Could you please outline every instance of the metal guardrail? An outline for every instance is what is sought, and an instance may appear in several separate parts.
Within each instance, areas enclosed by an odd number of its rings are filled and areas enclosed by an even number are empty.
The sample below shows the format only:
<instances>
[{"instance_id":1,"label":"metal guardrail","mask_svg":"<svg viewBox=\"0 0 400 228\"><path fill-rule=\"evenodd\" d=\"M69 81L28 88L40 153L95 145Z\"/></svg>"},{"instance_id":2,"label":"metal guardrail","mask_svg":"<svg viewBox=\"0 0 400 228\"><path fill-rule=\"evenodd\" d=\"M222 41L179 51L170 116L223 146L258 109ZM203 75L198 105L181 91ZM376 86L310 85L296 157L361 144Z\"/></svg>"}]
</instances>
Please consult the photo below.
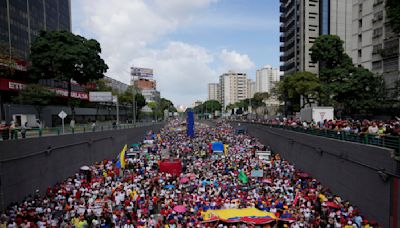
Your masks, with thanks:
<instances>
[{"instance_id":1,"label":"metal guardrail","mask_svg":"<svg viewBox=\"0 0 400 228\"><path fill-rule=\"evenodd\" d=\"M362 133L358 134L350 132L342 131L338 131L326 129L320 129L310 128L298 126L291 126L272 124L268 124L259 122L237 121L238 122L254 124L258 124L272 128L284 129L307 134L317 136L335 139L345 141L358 143L376 146L381 147L389 148L394 150L394 157L396 160L400 160L400 136L383 135L367 134Z\"/></svg>"},{"instance_id":2,"label":"metal guardrail","mask_svg":"<svg viewBox=\"0 0 400 228\"><path fill-rule=\"evenodd\" d=\"M156 124L161 122L139 122L135 124L127 124L113 125L109 124L105 125L100 125L93 127L87 125L77 126L74 128L68 127L70 126L64 128L64 133L62 127L57 127L38 129L40 128L27 129L24 137L21 133L21 129L17 129L10 131L8 129L4 130L0 130L0 141L9 140L16 140L24 138L32 138L51 136L55 136L73 134L77 134L93 132L101 132L105 131L126 129L138 127L149 126Z\"/></svg>"}]
</instances>

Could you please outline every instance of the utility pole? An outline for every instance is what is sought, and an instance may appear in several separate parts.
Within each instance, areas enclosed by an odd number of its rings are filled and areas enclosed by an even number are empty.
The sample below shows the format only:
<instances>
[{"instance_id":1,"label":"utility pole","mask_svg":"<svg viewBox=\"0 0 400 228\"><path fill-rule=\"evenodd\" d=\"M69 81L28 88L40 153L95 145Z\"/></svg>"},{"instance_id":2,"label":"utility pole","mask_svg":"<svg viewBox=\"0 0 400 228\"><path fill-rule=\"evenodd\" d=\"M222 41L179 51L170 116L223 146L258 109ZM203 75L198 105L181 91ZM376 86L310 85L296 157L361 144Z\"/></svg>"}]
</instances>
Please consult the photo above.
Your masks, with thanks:
<instances>
[{"instance_id":1,"label":"utility pole","mask_svg":"<svg viewBox=\"0 0 400 228\"><path fill-rule=\"evenodd\" d=\"M132 95L133 93L132 107L133 111L132 109L133 117L133 124L136 124L136 103L135 99L136 93L136 88L135 90L134 86L132 86Z\"/></svg>"}]
</instances>

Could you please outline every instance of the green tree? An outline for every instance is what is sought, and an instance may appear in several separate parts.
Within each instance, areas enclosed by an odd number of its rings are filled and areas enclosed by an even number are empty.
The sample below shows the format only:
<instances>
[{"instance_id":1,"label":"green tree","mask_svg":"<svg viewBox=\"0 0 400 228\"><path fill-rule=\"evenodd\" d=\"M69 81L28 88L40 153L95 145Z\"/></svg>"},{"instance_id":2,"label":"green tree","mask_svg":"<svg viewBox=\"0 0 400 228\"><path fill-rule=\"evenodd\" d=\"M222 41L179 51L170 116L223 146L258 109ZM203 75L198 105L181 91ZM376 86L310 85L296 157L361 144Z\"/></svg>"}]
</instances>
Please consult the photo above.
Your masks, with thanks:
<instances>
[{"instance_id":1,"label":"green tree","mask_svg":"<svg viewBox=\"0 0 400 228\"><path fill-rule=\"evenodd\" d=\"M133 97L135 93L136 112L136 118L140 117L139 116L139 112L146 104L146 102L144 96L140 93L134 92L131 86L125 92L117 95L119 104L124 108L127 113L129 109L132 108L133 102Z\"/></svg>"},{"instance_id":2,"label":"green tree","mask_svg":"<svg viewBox=\"0 0 400 228\"><path fill-rule=\"evenodd\" d=\"M202 105L204 108L205 112L210 113L215 113L215 111L221 111L222 106L221 105L219 101L215 100L209 100L205 101Z\"/></svg>"},{"instance_id":3,"label":"green tree","mask_svg":"<svg viewBox=\"0 0 400 228\"><path fill-rule=\"evenodd\" d=\"M67 31L42 31L38 37L34 41L31 46L31 53L30 57L32 64L30 71L35 79L49 78L53 78L57 80L68 82L68 98L71 99L72 80L82 84L103 78L108 67L100 56L101 50L100 45L96 40L92 39L88 40L82 36L76 35ZM70 103L73 119L75 114L74 105Z\"/></svg>"},{"instance_id":4,"label":"green tree","mask_svg":"<svg viewBox=\"0 0 400 228\"><path fill-rule=\"evenodd\" d=\"M161 98L160 101L160 110L163 111L167 109L170 112L176 112L176 107L175 109L173 102L165 98Z\"/></svg>"},{"instance_id":5,"label":"green tree","mask_svg":"<svg viewBox=\"0 0 400 228\"><path fill-rule=\"evenodd\" d=\"M386 3L386 10L387 16L389 20L390 25L395 33L400 33L400 1L398 0L387 0Z\"/></svg>"},{"instance_id":6,"label":"green tree","mask_svg":"<svg viewBox=\"0 0 400 228\"><path fill-rule=\"evenodd\" d=\"M350 113L371 112L385 102L386 93L384 81L382 77L374 74L368 70L362 67L356 67L350 77L350 80L344 83L344 96L347 98L342 100L346 112Z\"/></svg>"},{"instance_id":7,"label":"green tree","mask_svg":"<svg viewBox=\"0 0 400 228\"><path fill-rule=\"evenodd\" d=\"M343 43L338 36L328 35L323 35L317 38L311 50L311 57L314 62L318 62L320 66L320 70L319 79L321 83L320 104L325 105L334 105L337 110L342 110L350 114L363 111L370 111L378 108L384 103L380 102L384 99L386 93L382 78L361 67L355 67L350 58L344 51L343 47Z\"/></svg>"},{"instance_id":8,"label":"green tree","mask_svg":"<svg viewBox=\"0 0 400 228\"><path fill-rule=\"evenodd\" d=\"M284 102L284 111L285 115L287 115L291 113L300 111L300 95L297 93L293 93L293 89L291 87L290 75L284 77L283 80L279 81L272 90L272 95L276 97L282 102Z\"/></svg>"},{"instance_id":9,"label":"green tree","mask_svg":"<svg viewBox=\"0 0 400 228\"><path fill-rule=\"evenodd\" d=\"M41 119L42 110L44 106L46 106L50 104L55 100L56 94L55 92L51 91L47 88L37 84L28 84L24 89L19 92L18 96L14 98L14 101L21 104L33 105L38 114L38 118Z\"/></svg>"},{"instance_id":10,"label":"green tree","mask_svg":"<svg viewBox=\"0 0 400 228\"><path fill-rule=\"evenodd\" d=\"M320 85L319 79L315 74L308 72L298 72L290 76L288 76L289 82L289 89L288 94L289 92L289 97L293 98L294 97L300 97L302 100L302 104L301 108L305 107L307 105L314 103L314 99L316 99L320 93L322 88L321 83Z\"/></svg>"}]
</instances>

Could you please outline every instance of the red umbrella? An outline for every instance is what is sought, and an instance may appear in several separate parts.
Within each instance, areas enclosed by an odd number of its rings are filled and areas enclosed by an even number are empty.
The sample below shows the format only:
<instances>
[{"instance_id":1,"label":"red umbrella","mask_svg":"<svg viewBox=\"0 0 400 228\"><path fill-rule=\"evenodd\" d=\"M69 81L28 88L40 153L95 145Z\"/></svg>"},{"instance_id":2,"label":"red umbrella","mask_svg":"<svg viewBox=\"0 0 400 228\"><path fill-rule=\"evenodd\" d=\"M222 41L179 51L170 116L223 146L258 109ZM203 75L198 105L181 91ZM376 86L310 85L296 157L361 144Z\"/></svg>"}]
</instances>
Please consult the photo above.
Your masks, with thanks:
<instances>
[{"instance_id":1,"label":"red umbrella","mask_svg":"<svg viewBox=\"0 0 400 228\"><path fill-rule=\"evenodd\" d=\"M178 205L174 207L173 210L178 213L185 213L187 209L186 208L184 205Z\"/></svg>"},{"instance_id":2,"label":"red umbrella","mask_svg":"<svg viewBox=\"0 0 400 228\"><path fill-rule=\"evenodd\" d=\"M302 178L308 178L311 176L307 173L303 172L299 172L298 174L297 172L297 176L298 176Z\"/></svg>"},{"instance_id":3,"label":"red umbrella","mask_svg":"<svg viewBox=\"0 0 400 228\"><path fill-rule=\"evenodd\" d=\"M326 206L337 209L341 208L340 207L339 205L333 202L326 202Z\"/></svg>"},{"instance_id":4,"label":"red umbrella","mask_svg":"<svg viewBox=\"0 0 400 228\"><path fill-rule=\"evenodd\" d=\"M180 183L185 183L189 182L189 178L185 177L184 177L180 179Z\"/></svg>"}]
</instances>

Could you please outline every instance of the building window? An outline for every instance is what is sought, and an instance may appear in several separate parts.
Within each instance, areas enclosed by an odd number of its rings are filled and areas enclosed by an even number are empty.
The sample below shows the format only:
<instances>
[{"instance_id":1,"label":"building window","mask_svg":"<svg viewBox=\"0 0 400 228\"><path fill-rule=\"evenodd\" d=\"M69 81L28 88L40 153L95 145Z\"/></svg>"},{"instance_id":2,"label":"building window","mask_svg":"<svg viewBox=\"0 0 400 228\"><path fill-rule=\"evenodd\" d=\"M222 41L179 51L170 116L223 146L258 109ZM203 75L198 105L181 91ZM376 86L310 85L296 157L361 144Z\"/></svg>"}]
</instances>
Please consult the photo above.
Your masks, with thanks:
<instances>
[{"instance_id":1,"label":"building window","mask_svg":"<svg viewBox=\"0 0 400 228\"><path fill-rule=\"evenodd\" d=\"M362 12L363 8L363 4L361 4L363 3L359 4L359 12Z\"/></svg>"},{"instance_id":2,"label":"building window","mask_svg":"<svg viewBox=\"0 0 400 228\"><path fill-rule=\"evenodd\" d=\"M396 58L388 59L384 60L383 64L384 72L398 71L399 69L399 60L397 56Z\"/></svg>"},{"instance_id":3,"label":"building window","mask_svg":"<svg viewBox=\"0 0 400 228\"><path fill-rule=\"evenodd\" d=\"M376 44L378 45L374 45L373 48L372 54L375 55L375 54L379 54L380 50L382 50L382 44Z\"/></svg>"},{"instance_id":4,"label":"building window","mask_svg":"<svg viewBox=\"0 0 400 228\"><path fill-rule=\"evenodd\" d=\"M329 28L330 20L330 0L323 0L319 3L321 4L320 7L321 14L322 14L320 18L321 30L321 34L324 35L329 34L330 26Z\"/></svg>"},{"instance_id":5,"label":"building window","mask_svg":"<svg viewBox=\"0 0 400 228\"><path fill-rule=\"evenodd\" d=\"M360 48L358 51L358 57L361 58L362 56L362 50Z\"/></svg>"},{"instance_id":6,"label":"building window","mask_svg":"<svg viewBox=\"0 0 400 228\"><path fill-rule=\"evenodd\" d=\"M372 69L377 70L381 69L382 67L382 61L375 61L373 62L372 63Z\"/></svg>"},{"instance_id":7,"label":"building window","mask_svg":"<svg viewBox=\"0 0 400 228\"><path fill-rule=\"evenodd\" d=\"M361 28L362 28L362 19L359 19L358 22L358 27Z\"/></svg>"},{"instance_id":8,"label":"building window","mask_svg":"<svg viewBox=\"0 0 400 228\"><path fill-rule=\"evenodd\" d=\"M383 33L383 28L381 27L379 28L377 28L373 30L373 38L377 38L381 36Z\"/></svg>"},{"instance_id":9,"label":"building window","mask_svg":"<svg viewBox=\"0 0 400 228\"><path fill-rule=\"evenodd\" d=\"M358 37L358 42L361 43L362 43L362 34L359 34Z\"/></svg>"}]
</instances>

